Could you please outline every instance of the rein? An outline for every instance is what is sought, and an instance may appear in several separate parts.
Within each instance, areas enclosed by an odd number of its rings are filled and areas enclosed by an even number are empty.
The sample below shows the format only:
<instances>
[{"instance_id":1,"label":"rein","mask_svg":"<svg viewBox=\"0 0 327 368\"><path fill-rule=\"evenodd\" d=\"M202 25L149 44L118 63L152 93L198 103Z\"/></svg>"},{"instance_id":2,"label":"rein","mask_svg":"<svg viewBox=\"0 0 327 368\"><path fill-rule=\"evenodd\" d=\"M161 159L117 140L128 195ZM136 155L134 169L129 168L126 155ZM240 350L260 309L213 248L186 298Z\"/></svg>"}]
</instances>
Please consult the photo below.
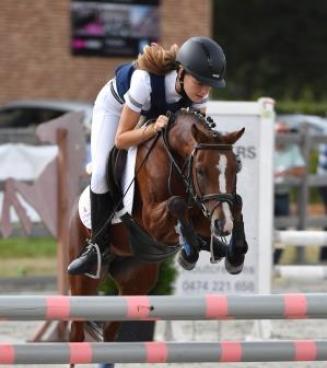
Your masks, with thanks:
<instances>
[{"instance_id":1,"label":"rein","mask_svg":"<svg viewBox=\"0 0 327 368\"><path fill-rule=\"evenodd\" d=\"M148 158L150 154L158 140L161 134L162 133L158 132L151 143L151 144L142 161L138 167L136 168L134 177L133 178L125 191L114 206L112 212L103 225L93 236L92 234L92 239L96 239L98 236L102 234L102 233L112 221L117 211L117 214L123 205L123 201L128 192L135 181L137 175L141 169Z\"/></svg>"}]
</instances>

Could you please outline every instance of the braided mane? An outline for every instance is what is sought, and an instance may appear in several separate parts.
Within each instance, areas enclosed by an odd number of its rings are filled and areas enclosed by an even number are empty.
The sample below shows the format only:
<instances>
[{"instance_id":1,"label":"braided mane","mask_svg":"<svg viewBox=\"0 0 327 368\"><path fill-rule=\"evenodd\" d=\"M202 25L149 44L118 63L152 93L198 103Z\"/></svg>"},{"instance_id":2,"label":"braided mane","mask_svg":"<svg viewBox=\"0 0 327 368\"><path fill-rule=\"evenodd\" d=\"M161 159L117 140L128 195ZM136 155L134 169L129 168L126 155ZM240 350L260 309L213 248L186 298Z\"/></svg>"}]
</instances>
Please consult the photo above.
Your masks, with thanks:
<instances>
[{"instance_id":1,"label":"braided mane","mask_svg":"<svg viewBox=\"0 0 327 368\"><path fill-rule=\"evenodd\" d=\"M217 138L221 137L221 133L213 129L216 125L213 119L209 116L207 116L200 111L193 108L187 107L189 108L184 108L180 109L177 113L177 115L194 118L193 119L197 122L196 123L200 124L203 129L204 127L204 131L208 136L208 137L216 139Z\"/></svg>"}]
</instances>

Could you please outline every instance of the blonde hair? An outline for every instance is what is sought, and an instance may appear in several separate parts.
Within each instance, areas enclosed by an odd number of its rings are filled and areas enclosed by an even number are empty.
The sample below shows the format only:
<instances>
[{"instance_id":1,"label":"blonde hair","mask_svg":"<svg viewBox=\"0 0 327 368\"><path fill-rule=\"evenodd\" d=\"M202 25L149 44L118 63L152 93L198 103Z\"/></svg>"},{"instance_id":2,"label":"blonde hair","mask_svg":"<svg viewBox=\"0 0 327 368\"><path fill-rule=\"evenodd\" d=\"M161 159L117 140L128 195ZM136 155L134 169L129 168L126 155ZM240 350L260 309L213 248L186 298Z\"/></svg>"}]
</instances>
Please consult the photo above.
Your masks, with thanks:
<instances>
[{"instance_id":1,"label":"blonde hair","mask_svg":"<svg viewBox=\"0 0 327 368\"><path fill-rule=\"evenodd\" d=\"M163 75L172 70L176 69L176 56L178 48L176 44L172 45L169 50L165 49L161 46L154 43L150 46L146 46L143 51L143 54L139 54L136 63L136 68L148 71L148 72L159 75Z\"/></svg>"}]
</instances>

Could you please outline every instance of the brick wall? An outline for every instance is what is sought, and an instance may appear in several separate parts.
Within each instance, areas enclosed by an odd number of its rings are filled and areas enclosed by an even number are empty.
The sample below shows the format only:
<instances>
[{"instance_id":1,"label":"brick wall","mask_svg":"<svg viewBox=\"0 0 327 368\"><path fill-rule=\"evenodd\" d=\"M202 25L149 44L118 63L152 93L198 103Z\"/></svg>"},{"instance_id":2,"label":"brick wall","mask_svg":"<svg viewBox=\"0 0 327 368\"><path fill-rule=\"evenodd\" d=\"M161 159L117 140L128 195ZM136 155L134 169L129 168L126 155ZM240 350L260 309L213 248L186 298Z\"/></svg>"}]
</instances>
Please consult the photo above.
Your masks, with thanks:
<instances>
[{"instance_id":1,"label":"brick wall","mask_svg":"<svg viewBox=\"0 0 327 368\"><path fill-rule=\"evenodd\" d=\"M70 50L70 0L1 0L0 23L0 104L14 99L37 98L51 98L93 101L98 91L111 75L115 66L126 59L72 56ZM211 35L211 0L161 0L161 42L165 47L173 43L181 44L184 40L193 35Z\"/></svg>"}]
</instances>

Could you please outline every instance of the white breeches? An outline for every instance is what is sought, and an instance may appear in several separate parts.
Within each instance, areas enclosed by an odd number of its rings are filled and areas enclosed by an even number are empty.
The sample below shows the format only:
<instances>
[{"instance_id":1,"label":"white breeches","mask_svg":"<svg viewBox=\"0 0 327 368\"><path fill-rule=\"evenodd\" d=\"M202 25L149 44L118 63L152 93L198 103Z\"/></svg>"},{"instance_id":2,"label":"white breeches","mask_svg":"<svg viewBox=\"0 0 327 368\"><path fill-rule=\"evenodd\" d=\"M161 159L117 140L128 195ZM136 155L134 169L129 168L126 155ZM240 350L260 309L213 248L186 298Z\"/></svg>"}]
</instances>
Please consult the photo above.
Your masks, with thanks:
<instances>
[{"instance_id":1,"label":"white breeches","mask_svg":"<svg viewBox=\"0 0 327 368\"><path fill-rule=\"evenodd\" d=\"M91 137L91 150L92 166L91 189L94 193L102 194L108 191L108 187L106 179L107 161L109 152L114 145L115 137L123 105L120 104L113 96L110 90L109 81L102 89L97 96L93 110Z\"/></svg>"}]
</instances>

